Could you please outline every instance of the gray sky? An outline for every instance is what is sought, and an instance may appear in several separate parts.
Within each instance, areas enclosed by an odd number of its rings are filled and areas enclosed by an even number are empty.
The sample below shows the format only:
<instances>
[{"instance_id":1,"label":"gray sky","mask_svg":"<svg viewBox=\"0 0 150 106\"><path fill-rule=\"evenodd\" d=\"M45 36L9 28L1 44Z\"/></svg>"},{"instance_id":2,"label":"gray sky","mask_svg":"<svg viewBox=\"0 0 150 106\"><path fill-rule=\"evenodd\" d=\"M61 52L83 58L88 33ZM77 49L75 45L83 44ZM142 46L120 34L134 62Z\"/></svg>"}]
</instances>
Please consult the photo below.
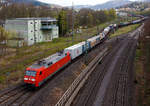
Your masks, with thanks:
<instances>
[{"instance_id":1,"label":"gray sky","mask_svg":"<svg viewBox=\"0 0 150 106\"><path fill-rule=\"evenodd\" d=\"M38 0L40 1L48 3L56 4L64 6L71 6L72 5L72 1L74 5L91 5L100 4L111 0ZM130 1L134 1L136 0L132 0Z\"/></svg>"}]
</instances>

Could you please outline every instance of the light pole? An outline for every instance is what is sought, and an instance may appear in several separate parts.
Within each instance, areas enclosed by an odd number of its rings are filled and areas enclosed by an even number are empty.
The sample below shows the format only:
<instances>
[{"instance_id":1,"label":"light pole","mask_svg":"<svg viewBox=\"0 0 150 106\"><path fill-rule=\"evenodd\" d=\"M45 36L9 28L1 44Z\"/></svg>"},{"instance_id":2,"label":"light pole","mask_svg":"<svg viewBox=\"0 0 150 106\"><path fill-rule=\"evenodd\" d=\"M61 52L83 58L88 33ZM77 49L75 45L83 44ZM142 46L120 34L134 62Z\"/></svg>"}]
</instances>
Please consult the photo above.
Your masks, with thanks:
<instances>
[{"instance_id":1,"label":"light pole","mask_svg":"<svg viewBox=\"0 0 150 106\"><path fill-rule=\"evenodd\" d=\"M74 41L74 11L73 2L72 5L72 44Z\"/></svg>"}]
</instances>

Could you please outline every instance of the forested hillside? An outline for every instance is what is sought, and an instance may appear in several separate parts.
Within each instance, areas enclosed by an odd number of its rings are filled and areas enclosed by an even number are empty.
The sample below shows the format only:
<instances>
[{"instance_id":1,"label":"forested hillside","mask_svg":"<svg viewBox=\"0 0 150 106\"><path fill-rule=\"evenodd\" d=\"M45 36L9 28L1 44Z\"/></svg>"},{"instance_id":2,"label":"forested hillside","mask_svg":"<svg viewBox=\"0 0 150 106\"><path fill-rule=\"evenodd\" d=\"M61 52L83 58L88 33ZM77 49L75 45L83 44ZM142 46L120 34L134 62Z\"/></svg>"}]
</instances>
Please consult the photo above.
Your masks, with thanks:
<instances>
[{"instance_id":1,"label":"forested hillside","mask_svg":"<svg viewBox=\"0 0 150 106\"><path fill-rule=\"evenodd\" d=\"M58 19L58 23L60 31L60 35L64 36L68 31L69 33L72 27L73 19L72 21L72 16L73 14L75 24L75 28L79 28L80 26L85 27L92 27L100 24L105 22L113 20L116 16L115 11L114 9L106 10L101 10L97 11L90 9L82 9L79 11L75 11L75 9L73 13L72 9L66 8L61 8L63 9L57 8L53 8L45 6L36 6L32 4L17 3L13 3L13 4L6 5L8 4L2 5L0 12L0 20L6 21L4 20L14 18L31 17L51 17L56 18Z\"/></svg>"}]
</instances>

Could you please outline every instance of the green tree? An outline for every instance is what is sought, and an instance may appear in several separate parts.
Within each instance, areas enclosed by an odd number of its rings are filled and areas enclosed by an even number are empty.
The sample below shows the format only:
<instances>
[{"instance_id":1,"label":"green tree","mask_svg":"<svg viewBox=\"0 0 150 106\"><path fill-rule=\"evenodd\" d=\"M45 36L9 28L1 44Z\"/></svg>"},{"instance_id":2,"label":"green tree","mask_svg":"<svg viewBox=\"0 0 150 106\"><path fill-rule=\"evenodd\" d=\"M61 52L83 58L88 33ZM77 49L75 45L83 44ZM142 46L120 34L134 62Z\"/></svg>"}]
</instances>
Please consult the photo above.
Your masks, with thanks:
<instances>
[{"instance_id":1,"label":"green tree","mask_svg":"<svg viewBox=\"0 0 150 106\"><path fill-rule=\"evenodd\" d=\"M87 21L88 27L89 27L93 26L93 15L90 13L88 13L88 17Z\"/></svg>"},{"instance_id":2,"label":"green tree","mask_svg":"<svg viewBox=\"0 0 150 106\"><path fill-rule=\"evenodd\" d=\"M15 38L17 37L17 33L14 31L7 31L2 27L0 25L0 41L2 41Z\"/></svg>"},{"instance_id":3,"label":"green tree","mask_svg":"<svg viewBox=\"0 0 150 106\"><path fill-rule=\"evenodd\" d=\"M109 11L108 10L104 10L104 16L105 14L104 18L105 16L105 20L110 20L109 13Z\"/></svg>"},{"instance_id":4,"label":"green tree","mask_svg":"<svg viewBox=\"0 0 150 106\"><path fill-rule=\"evenodd\" d=\"M116 18L116 13L114 9L110 9L109 12L109 16L110 18L108 19L112 20Z\"/></svg>"},{"instance_id":5,"label":"green tree","mask_svg":"<svg viewBox=\"0 0 150 106\"><path fill-rule=\"evenodd\" d=\"M63 36L66 34L67 30L67 21L66 17L67 19L66 14L67 16L66 11L63 10L59 13L58 17L57 21L58 19L59 32L60 35Z\"/></svg>"}]
</instances>

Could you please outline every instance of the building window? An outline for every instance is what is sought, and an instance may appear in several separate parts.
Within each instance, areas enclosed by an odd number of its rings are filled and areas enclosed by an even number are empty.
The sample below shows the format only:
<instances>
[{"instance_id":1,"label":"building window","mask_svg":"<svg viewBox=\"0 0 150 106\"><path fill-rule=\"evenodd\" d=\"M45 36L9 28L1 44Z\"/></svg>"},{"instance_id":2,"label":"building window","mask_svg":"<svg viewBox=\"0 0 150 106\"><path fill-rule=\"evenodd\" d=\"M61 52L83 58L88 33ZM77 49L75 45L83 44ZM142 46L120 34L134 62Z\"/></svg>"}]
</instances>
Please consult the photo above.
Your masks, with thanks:
<instances>
[{"instance_id":1,"label":"building window","mask_svg":"<svg viewBox=\"0 0 150 106\"><path fill-rule=\"evenodd\" d=\"M53 22L55 26L57 23L56 21Z\"/></svg>"}]
</instances>

